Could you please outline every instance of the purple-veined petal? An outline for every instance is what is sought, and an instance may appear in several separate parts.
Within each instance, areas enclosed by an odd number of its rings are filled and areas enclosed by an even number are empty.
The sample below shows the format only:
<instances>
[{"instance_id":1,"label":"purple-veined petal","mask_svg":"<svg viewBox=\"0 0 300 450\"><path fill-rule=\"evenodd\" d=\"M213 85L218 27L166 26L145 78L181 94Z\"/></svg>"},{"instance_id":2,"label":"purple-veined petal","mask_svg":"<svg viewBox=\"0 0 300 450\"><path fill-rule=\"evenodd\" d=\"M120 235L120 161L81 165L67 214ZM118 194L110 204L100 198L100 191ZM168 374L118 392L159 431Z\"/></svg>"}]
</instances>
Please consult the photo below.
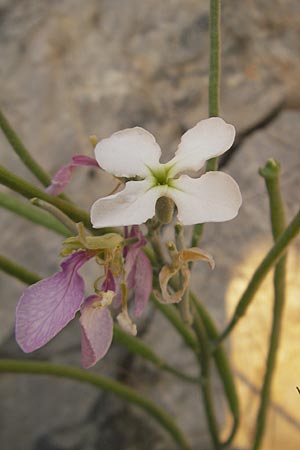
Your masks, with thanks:
<instances>
[{"instance_id":1,"label":"purple-veined petal","mask_svg":"<svg viewBox=\"0 0 300 450\"><path fill-rule=\"evenodd\" d=\"M16 310L16 340L24 352L31 352L41 347L47 343L67 325L74 317L77 311L79 310L84 298L84 283L82 278L77 272L83 264L89 260L93 255L85 251L79 251L74 253L64 260L61 265L62 271L56 273L52 276L26 288L19 301Z\"/></svg>"},{"instance_id":2,"label":"purple-veined petal","mask_svg":"<svg viewBox=\"0 0 300 450\"><path fill-rule=\"evenodd\" d=\"M69 183L71 179L72 173L75 167L82 166L91 166L100 167L95 159L88 156L82 155L74 155L70 163L62 166L56 173L52 179L50 185L46 189L47 193L54 196L58 195L63 192L66 187Z\"/></svg>"},{"instance_id":3,"label":"purple-veined petal","mask_svg":"<svg viewBox=\"0 0 300 450\"><path fill-rule=\"evenodd\" d=\"M133 238L133 237L138 239L137 242L132 243L128 244L130 245L124 246L123 253L123 257L126 259L127 254L130 249L135 248L139 248L146 245L147 241L140 229L139 225L132 225L131 229L129 234L128 227L124 227L124 235L125 239L130 238L128 237Z\"/></svg>"},{"instance_id":4,"label":"purple-veined petal","mask_svg":"<svg viewBox=\"0 0 300 450\"><path fill-rule=\"evenodd\" d=\"M200 169L208 159L221 155L231 147L234 141L235 135L235 130L234 126L226 123L222 118L214 117L201 121L183 135L177 151L176 150L175 156L167 165L172 167L168 175L172 177L178 173L187 170L195 171Z\"/></svg>"},{"instance_id":5,"label":"purple-veined petal","mask_svg":"<svg viewBox=\"0 0 300 450\"><path fill-rule=\"evenodd\" d=\"M80 320L81 330L81 346L82 356L81 363L84 368L88 368L94 365L99 360L104 357L111 345L113 336L113 320L107 306L101 306L98 296L92 295L86 299L82 308Z\"/></svg>"},{"instance_id":6,"label":"purple-veined petal","mask_svg":"<svg viewBox=\"0 0 300 450\"><path fill-rule=\"evenodd\" d=\"M118 310L121 308L122 304L122 293L120 287L120 279L119 282L117 282L116 288L115 295L112 301L112 306L114 310Z\"/></svg>"},{"instance_id":7,"label":"purple-veined petal","mask_svg":"<svg viewBox=\"0 0 300 450\"><path fill-rule=\"evenodd\" d=\"M146 239L142 233L139 226L137 225L133 225L131 229L130 236L130 237L134 237L138 238L138 240L137 242L132 244L132 246L138 248L146 245L147 244L147 240Z\"/></svg>"},{"instance_id":8,"label":"purple-veined petal","mask_svg":"<svg viewBox=\"0 0 300 450\"><path fill-rule=\"evenodd\" d=\"M102 284L101 290L105 292L109 290L111 291L115 291L116 290L115 281L112 273L111 270L108 270L106 276L106 277Z\"/></svg>"},{"instance_id":9,"label":"purple-veined petal","mask_svg":"<svg viewBox=\"0 0 300 450\"><path fill-rule=\"evenodd\" d=\"M134 287L135 282L135 278L136 260L139 253L140 249L133 246L135 244L131 244L131 245L128 250L125 260L125 267L126 281L128 289L130 289Z\"/></svg>"},{"instance_id":10,"label":"purple-veined petal","mask_svg":"<svg viewBox=\"0 0 300 450\"><path fill-rule=\"evenodd\" d=\"M184 175L172 181L173 188L169 189L168 194L176 204L178 211L178 219L185 225L190 225L198 223L227 221L233 219L237 214L242 202L241 194L237 183L228 175L222 172L209 172L199 178L194 179Z\"/></svg>"},{"instance_id":11,"label":"purple-veined petal","mask_svg":"<svg viewBox=\"0 0 300 450\"><path fill-rule=\"evenodd\" d=\"M134 300L134 307L133 312L136 317L140 317L142 314L147 304L150 295L152 290L152 267L150 262L148 258L143 251L144 250L139 249L138 254L136 258L134 276L134 287L135 291Z\"/></svg>"},{"instance_id":12,"label":"purple-veined petal","mask_svg":"<svg viewBox=\"0 0 300 450\"><path fill-rule=\"evenodd\" d=\"M96 159L88 156L87 155L83 155L77 154L78 155L73 155L72 160L72 164L75 166L85 166L98 167L99 169L99 165Z\"/></svg>"},{"instance_id":13,"label":"purple-veined petal","mask_svg":"<svg viewBox=\"0 0 300 450\"><path fill-rule=\"evenodd\" d=\"M95 156L99 164L103 169L112 174L119 177L130 177L139 176L144 177L150 174L147 166L153 168L158 167L161 154L161 150L152 134L140 127L134 127L136 128L124 129L113 134L108 138L102 140L96 145L95 152Z\"/></svg>"},{"instance_id":14,"label":"purple-veined petal","mask_svg":"<svg viewBox=\"0 0 300 450\"><path fill-rule=\"evenodd\" d=\"M165 186L152 186L152 181L147 179L142 181L133 181L127 182L124 189L117 193L98 200L92 205L91 212L91 221L94 228L99 228L109 226L116 226L142 224L155 215L155 206L157 199L165 193L168 188Z\"/></svg>"}]
</instances>

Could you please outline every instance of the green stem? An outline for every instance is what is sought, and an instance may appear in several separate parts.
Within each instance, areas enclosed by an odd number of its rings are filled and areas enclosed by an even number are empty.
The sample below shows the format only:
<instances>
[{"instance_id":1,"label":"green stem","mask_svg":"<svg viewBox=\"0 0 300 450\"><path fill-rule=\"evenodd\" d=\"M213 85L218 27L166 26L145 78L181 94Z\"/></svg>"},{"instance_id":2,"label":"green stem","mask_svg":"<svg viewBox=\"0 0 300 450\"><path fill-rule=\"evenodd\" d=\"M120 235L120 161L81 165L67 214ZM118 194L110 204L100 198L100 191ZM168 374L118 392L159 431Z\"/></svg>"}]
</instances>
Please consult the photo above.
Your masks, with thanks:
<instances>
[{"instance_id":1,"label":"green stem","mask_svg":"<svg viewBox=\"0 0 300 450\"><path fill-rule=\"evenodd\" d=\"M36 197L41 199L55 206L62 211L69 217L76 222L83 222L86 227L91 230L94 231L91 225L90 218L88 214L84 211L69 202L57 197L49 195L45 192L34 185L19 177L15 175L6 169L2 166L0 166L0 182L11 189L29 199ZM107 232L107 229L101 229L102 233Z\"/></svg>"},{"instance_id":2,"label":"green stem","mask_svg":"<svg viewBox=\"0 0 300 450\"><path fill-rule=\"evenodd\" d=\"M220 102L220 92L221 70L221 28L220 24L221 10L221 0L210 0L210 58L209 81L209 117L215 117L219 116ZM203 232L203 224L198 224L193 227L192 246L198 246ZM207 161L206 167L206 171L213 171L218 170L218 158L216 157Z\"/></svg>"},{"instance_id":3,"label":"green stem","mask_svg":"<svg viewBox=\"0 0 300 450\"><path fill-rule=\"evenodd\" d=\"M221 344L212 354L214 361L224 389L225 394L233 419L233 425L230 433L226 441L222 443L222 446L226 446L231 443L238 429L240 419L239 406L239 401L230 364L224 348ZM191 292L191 298L197 312L201 318L209 338L212 341L217 338L218 334L217 328L212 318L202 303L197 298L194 293Z\"/></svg>"},{"instance_id":4,"label":"green stem","mask_svg":"<svg viewBox=\"0 0 300 450\"><path fill-rule=\"evenodd\" d=\"M200 378L201 382L200 384L206 417L208 426L213 444L214 450L219 450L221 446L219 438L219 432L214 405L212 393L211 378L211 355L209 349L209 344L205 327L201 318L196 312L194 318L193 326L198 339L200 350L199 359L199 363L201 370Z\"/></svg>"},{"instance_id":5,"label":"green stem","mask_svg":"<svg viewBox=\"0 0 300 450\"><path fill-rule=\"evenodd\" d=\"M89 384L101 389L108 391L129 402L139 407L145 411L151 416L169 433L180 449L187 450L191 450L190 446L187 442L183 434L174 421L172 417L150 400L133 389L118 382L102 376L77 368L45 362L21 361L5 359L0 360L0 372L4 373L29 374L49 375L58 377L71 379Z\"/></svg>"},{"instance_id":6,"label":"green stem","mask_svg":"<svg viewBox=\"0 0 300 450\"><path fill-rule=\"evenodd\" d=\"M13 129L9 122L0 109L0 126L3 132L11 146L15 152L19 157L25 165L36 177L43 185L47 187L51 184L51 178L44 170L32 157L29 152L26 148L17 134Z\"/></svg>"},{"instance_id":7,"label":"green stem","mask_svg":"<svg viewBox=\"0 0 300 450\"><path fill-rule=\"evenodd\" d=\"M219 115L220 93L221 63L221 41L220 18L221 0L210 0L210 61L209 84L209 117L215 117ZM218 158L212 158L207 163L207 171L217 170L218 166Z\"/></svg>"},{"instance_id":8,"label":"green stem","mask_svg":"<svg viewBox=\"0 0 300 450\"><path fill-rule=\"evenodd\" d=\"M152 233L149 233L149 239L152 245L152 247L156 256L157 263L161 265L163 265L165 260L162 249L161 244L159 237L159 233L157 230Z\"/></svg>"},{"instance_id":9,"label":"green stem","mask_svg":"<svg viewBox=\"0 0 300 450\"><path fill-rule=\"evenodd\" d=\"M239 301L231 320L225 329L216 341L216 343L220 343L223 339L227 337L228 335L236 325L241 317L246 313L248 307L253 299L255 294L269 271L283 254L285 253L289 245L299 232L300 230L300 210L298 212L285 230L281 233L276 242L267 254L253 275L247 287Z\"/></svg>"},{"instance_id":10,"label":"green stem","mask_svg":"<svg viewBox=\"0 0 300 450\"><path fill-rule=\"evenodd\" d=\"M187 346L189 347L197 354L199 351L197 340L195 336L190 327L186 326L182 320L181 316L178 311L174 305L166 305L161 303L157 300L153 294L151 294L150 298L156 308L160 310L160 311L173 326L178 332L182 337Z\"/></svg>"},{"instance_id":11,"label":"green stem","mask_svg":"<svg viewBox=\"0 0 300 450\"><path fill-rule=\"evenodd\" d=\"M75 223L59 209L53 205L40 199L36 197L35 197L31 199L31 203L35 206L42 209L50 214L62 224L69 230L69 235L74 236L72 235L77 235L78 231L78 230Z\"/></svg>"},{"instance_id":12,"label":"green stem","mask_svg":"<svg viewBox=\"0 0 300 450\"><path fill-rule=\"evenodd\" d=\"M63 225L49 214L40 210L36 207L31 205L30 203L26 203L9 194L5 192L0 192L0 206L1 206L19 215L36 224L40 225L53 231L63 236L68 237L71 235L64 225Z\"/></svg>"},{"instance_id":13,"label":"green stem","mask_svg":"<svg viewBox=\"0 0 300 450\"><path fill-rule=\"evenodd\" d=\"M276 366L276 361L280 340L281 330L285 301L286 256L283 256L276 265L274 276L274 296L273 315L268 354L266 364L266 369L260 399L260 404L257 417L256 426L252 449L257 450L260 448L264 435L267 417L268 408L270 400L272 382ZM263 169L260 170L260 174L264 177L269 198L272 232L275 243L285 228L285 217L284 206L280 190L280 180L279 182L280 166L276 161L270 160Z\"/></svg>"},{"instance_id":14,"label":"green stem","mask_svg":"<svg viewBox=\"0 0 300 450\"><path fill-rule=\"evenodd\" d=\"M37 282L41 279L40 276L36 274L13 262L4 256L0 254L0 270L1 270L10 275L29 285Z\"/></svg>"},{"instance_id":15,"label":"green stem","mask_svg":"<svg viewBox=\"0 0 300 450\"><path fill-rule=\"evenodd\" d=\"M199 244L202 237L204 226L203 224L196 224L193 229L193 232L191 242L191 247L197 247ZM190 267L192 267L192 264L190 264Z\"/></svg>"},{"instance_id":16,"label":"green stem","mask_svg":"<svg viewBox=\"0 0 300 450\"><path fill-rule=\"evenodd\" d=\"M25 165L36 178L46 187L51 184L51 178L49 174L37 163L25 146L20 138L10 124L8 120L4 115L0 108L0 127L14 151ZM67 201L71 200L64 194L60 194L59 197Z\"/></svg>"},{"instance_id":17,"label":"green stem","mask_svg":"<svg viewBox=\"0 0 300 450\"><path fill-rule=\"evenodd\" d=\"M198 378L184 373L168 364L162 359L154 353L152 349L145 344L141 339L132 336L124 332L116 325L114 327L114 339L120 344L126 347L129 351L138 355L147 360L153 364L158 368L162 370L166 371L183 380L192 383L198 383Z\"/></svg>"}]
</instances>

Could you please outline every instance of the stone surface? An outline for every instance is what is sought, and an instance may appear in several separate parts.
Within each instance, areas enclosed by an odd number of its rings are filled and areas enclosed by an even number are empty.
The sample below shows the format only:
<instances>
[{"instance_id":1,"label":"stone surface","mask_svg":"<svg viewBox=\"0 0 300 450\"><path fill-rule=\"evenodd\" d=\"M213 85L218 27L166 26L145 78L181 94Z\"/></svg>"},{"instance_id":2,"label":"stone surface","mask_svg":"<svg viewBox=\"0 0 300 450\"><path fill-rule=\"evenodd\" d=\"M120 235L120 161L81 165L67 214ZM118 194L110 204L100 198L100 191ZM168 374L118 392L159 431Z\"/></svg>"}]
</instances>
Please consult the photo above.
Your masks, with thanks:
<instances>
[{"instance_id":1,"label":"stone surface","mask_svg":"<svg viewBox=\"0 0 300 450\"><path fill-rule=\"evenodd\" d=\"M38 0L16 1L0 0L0 59L6 63L0 65L0 103L34 155L52 173L75 153L93 154L87 139L91 133L103 137L121 128L140 125L154 133L164 149L164 158L170 157L183 131L207 115L208 53L208 2L171 0L167 2L128 0L69 0L55 1ZM245 0L229 0L223 3L223 54L222 111L225 118L236 125L241 144L225 168L240 184L244 199L244 205L238 218L233 222L206 227L202 245L214 255L217 265L214 274L199 264L193 282L221 327L270 242L267 200L262 180L256 170L271 156L278 158L283 164L283 189L290 218L299 203L299 154L296 147L299 137L299 3L295 0ZM26 450L97 450L171 450L175 445L139 411L85 386L67 381L2 375L0 381L0 394L3 406L0 413L0 447ZM299 311L296 294L299 290L299 250L296 243L291 252L289 271L289 294L278 374L274 386L274 401L269 419L270 429L277 431L267 435L263 448L276 450L285 445L292 450L299 447L296 385L300 383L299 359L297 353ZM247 447L253 428L258 389L261 383L272 294L270 280L263 287L263 297L258 296L247 318L238 326L231 342L232 358L238 378L243 407L243 428L235 444ZM202 407L193 389L135 359L127 375L127 382L156 400L170 411L188 433L195 448L210 449ZM61 237L13 217L9 212L1 212L2 252L46 277L57 270ZM192 357L160 314L156 313L144 339L173 364L194 374L196 367ZM0 356L23 357L13 340L14 309L23 285L1 274ZM114 183L109 175L84 168L78 170L68 191L86 210L96 198L112 191ZM34 358L80 364L78 323L74 323L46 347L35 354ZM5 165L31 181L35 181L10 149L4 138L0 136L1 158ZM106 358L95 370L118 378L118 369L124 359L124 352L116 345ZM226 424L226 412L219 383L216 379L214 386L220 421ZM88 290L96 274L92 264L84 272ZM252 354L251 364L241 356Z\"/></svg>"}]
</instances>

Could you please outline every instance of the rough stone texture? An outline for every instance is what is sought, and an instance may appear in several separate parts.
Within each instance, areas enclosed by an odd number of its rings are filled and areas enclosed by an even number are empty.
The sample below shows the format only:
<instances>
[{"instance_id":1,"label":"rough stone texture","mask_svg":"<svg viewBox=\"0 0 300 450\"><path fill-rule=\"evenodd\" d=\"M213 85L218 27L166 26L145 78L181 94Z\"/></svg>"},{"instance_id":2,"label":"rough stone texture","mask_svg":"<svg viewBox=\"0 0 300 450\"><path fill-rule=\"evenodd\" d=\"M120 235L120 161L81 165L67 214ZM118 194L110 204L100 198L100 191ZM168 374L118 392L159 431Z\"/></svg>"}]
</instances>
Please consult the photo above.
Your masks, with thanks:
<instances>
[{"instance_id":1,"label":"rough stone texture","mask_svg":"<svg viewBox=\"0 0 300 450\"><path fill-rule=\"evenodd\" d=\"M64 0L60 1L32 0L0 0L0 56L1 104L34 155L52 173L75 153L92 154L87 138L91 133L103 137L121 128L140 125L154 133L165 150L164 158L171 156L182 132L207 115L208 55L208 2L171 0L167 2L128 0ZM299 141L299 91L298 86L299 60L299 3L295 0L244 0L223 1L223 56L222 109L224 117L236 125L241 144L226 169L240 183L245 204L234 222L206 227L203 246L214 254L217 264L214 274L200 264L193 281L219 324L223 325L256 265L271 242L269 230L267 201L262 180L257 174L257 168L273 155L283 164L283 189L290 218L299 203L299 156L296 146ZM21 448L25 450L133 450L172 450L173 443L139 411L96 391L90 387L59 380L2 375L0 381L1 410L0 415L0 448ZM300 373L297 343L299 339L297 291L299 287L299 250L296 243L291 253L289 271L289 295L278 374L274 386L274 400L264 449L299 448L298 395L295 386L300 383ZM244 413L242 430L235 444L248 447L253 426L257 397L255 393L261 382L272 291L270 279L264 286L249 314L238 328L231 342L233 363L237 372ZM210 445L202 409L191 388L175 381L170 375L160 374L143 362L135 360L127 375L128 382L166 407L188 433L195 448L209 449ZM57 270L60 238L6 212L1 212L2 252L46 276ZM194 361L165 320L157 312L144 338L167 360L192 373L196 370ZM1 274L0 356L22 357L12 337L15 304L22 290L21 284ZM87 169L79 169L68 191L86 209L98 197L111 191L114 183L109 175ZM74 323L43 350L35 353L34 358L79 364L79 325ZM10 150L4 138L0 135L1 161L31 181L35 180ZM125 352L116 346L95 370L116 377ZM214 385L220 421L226 424L226 414L217 380ZM95 274L91 265L84 271L88 287ZM295 111L279 111L293 107Z\"/></svg>"}]
</instances>

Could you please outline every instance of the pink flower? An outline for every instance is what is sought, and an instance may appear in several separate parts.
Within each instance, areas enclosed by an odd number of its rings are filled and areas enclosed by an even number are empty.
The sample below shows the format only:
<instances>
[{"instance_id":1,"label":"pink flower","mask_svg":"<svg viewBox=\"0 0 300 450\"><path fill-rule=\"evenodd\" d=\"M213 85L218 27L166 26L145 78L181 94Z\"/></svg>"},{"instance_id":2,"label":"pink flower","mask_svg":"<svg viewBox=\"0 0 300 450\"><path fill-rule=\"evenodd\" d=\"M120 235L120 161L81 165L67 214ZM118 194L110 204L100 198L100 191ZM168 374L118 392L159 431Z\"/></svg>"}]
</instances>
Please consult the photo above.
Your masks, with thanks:
<instances>
[{"instance_id":1,"label":"pink flower","mask_svg":"<svg viewBox=\"0 0 300 450\"><path fill-rule=\"evenodd\" d=\"M109 308L117 292L123 309L117 318L124 330L131 333L136 328L129 318L127 310L127 301L121 302L121 287L116 285L114 277L109 265L105 265L105 277L99 290L95 289L97 293L84 299L84 282L78 271L87 261L96 256L97 251L83 250L78 250L66 258L61 265L61 271L26 288L19 301L16 310L16 340L24 352L28 353L36 350L47 344L54 337L75 317L76 313L80 311L82 366L86 368L91 367L106 354L111 344L113 336L113 320ZM132 227L129 237L137 237L138 241L129 245L123 250L125 259L123 270L128 288L135 288L134 309L134 314L139 317L146 306L152 287L152 269L149 261L141 248L146 242L138 227Z\"/></svg>"},{"instance_id":2,"label":"pink flower","mask_svg":"<svg viewBox=\"0 0 300 450\"><path fill-rule=\"evenodd\" d=\"M84 300L84 281L78 273L79 268L95 255L87 251L81 250L74 253L64 260L61 265L62 271L56 273L52 276L26 288L18 303L16 311L16 339L23 351L27 353L38 349L46 344L54 337L74 318L76 313L81 309L80 323L82 331L82 366L87 368L93 365L106 354L112 342L113 328L113 321L108 308L114 294L114 281L110 272L102 285L103 291L100 295L93 295Z\"/></svg>"}]
</instances>

